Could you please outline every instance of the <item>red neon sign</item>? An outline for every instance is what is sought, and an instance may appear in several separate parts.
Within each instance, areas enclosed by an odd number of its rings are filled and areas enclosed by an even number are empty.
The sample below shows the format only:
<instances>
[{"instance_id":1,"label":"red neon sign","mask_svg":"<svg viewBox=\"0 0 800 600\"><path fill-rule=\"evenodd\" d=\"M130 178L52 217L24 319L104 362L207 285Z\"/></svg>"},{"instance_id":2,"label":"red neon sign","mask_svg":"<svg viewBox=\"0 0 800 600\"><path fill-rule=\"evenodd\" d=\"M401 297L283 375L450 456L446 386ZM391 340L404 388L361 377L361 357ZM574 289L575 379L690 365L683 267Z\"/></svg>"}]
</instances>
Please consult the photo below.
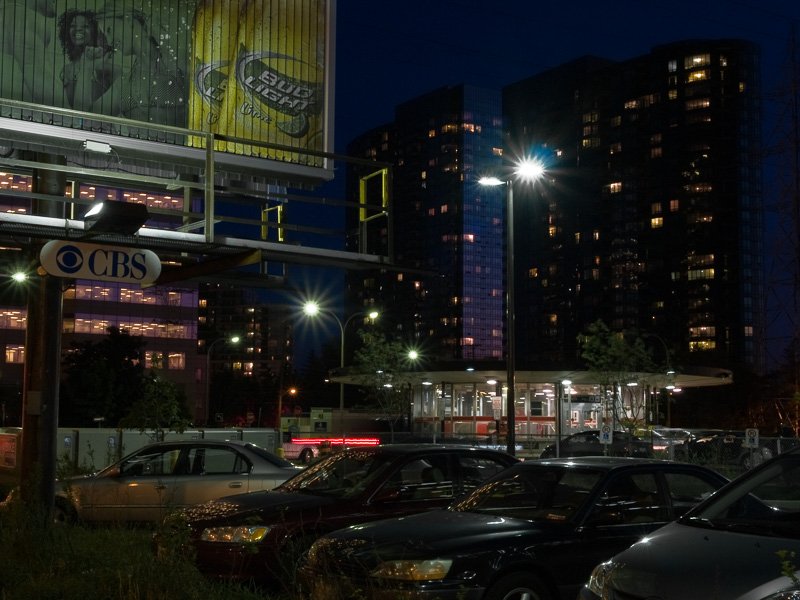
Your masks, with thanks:
<instances>
[{"instance_id":1,"label":"red neon sign","mask_svg":"<svg viewBox=\"0 0 800 600\"><path fill-rule=\"evenodd\" d=\"M292 438L291 441L293 444L306 445L319 445L322 441L330 442L331 445L366 446L379 445L381 441L377 438L296 438Z\"/></svg>"}]
</instances>

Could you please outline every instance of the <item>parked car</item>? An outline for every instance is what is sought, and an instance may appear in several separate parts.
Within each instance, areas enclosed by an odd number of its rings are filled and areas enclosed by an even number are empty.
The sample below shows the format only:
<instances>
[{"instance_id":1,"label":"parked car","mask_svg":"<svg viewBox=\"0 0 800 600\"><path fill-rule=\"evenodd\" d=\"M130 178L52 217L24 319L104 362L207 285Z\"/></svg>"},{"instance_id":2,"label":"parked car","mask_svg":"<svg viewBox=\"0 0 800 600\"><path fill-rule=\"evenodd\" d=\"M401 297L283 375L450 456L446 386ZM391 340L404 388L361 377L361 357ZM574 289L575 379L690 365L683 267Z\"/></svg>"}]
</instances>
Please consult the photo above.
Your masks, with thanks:
<instances>
[{"instance_id":1,"label":"parked car","mask_svg":"<svg viewBox=\"0 0 800 600\"><path fill-rule=\"evenodd\" d=\"M445 506L458 495L472 490L483 481L518 461L513 457L501 451L452 445L418 444L399 444L344 449L324 458L271 492L241 495L218 499L183 511L182 517L187 521L199 571L210 577L237 580L250 580L264 584L292 584L297 557L320 535L343 527L393 516L404 516Z\"/></svg>"},{"instance_id":2,"label":"parked car","mask_svg":"<svg viewBox=\"0 0 800 600\"><path fill-rule=\"evenodd\" d=\"M77 519L87 522L105 522L112 521L129 522L160 521L171 510L193 505L216 497L272 489L303 469L254 444L238 441L221 441L199 439L191 440L156 442L140 449L95 474L56 481L56 519Z\"/></svg>"},{"instance_id":3,"label":"parked car","mask_svg":"<svg viewBox=\"0 0 800 600\"><path fill-rule=\"evenodd\" d=\"M786 600L799 597L797 562L800 555L800 450L796 449L780 455L746 472L705 501L672 523L597 566L578 597L584 600L607 598L678 600L703 600L714 598L737 600Z\"/></svg>"},{"instance_id":4,"label":"parked car","mask_svg":"<svg viewBox=\"0 0 800 600\"><path fill-rule=\"evenodd\" d=\"M738 466L749 469L779 454L774 438L759 438L759 444L757 448L750 448L745 446L745 431L731 430L708 430L694 433L692 438L680 447L675 448L675 458L712 465L721 465Z\"/></svg>"},{"instance_id":5,"label":"parked car","mask_svg":"<svg viewBox=\"0 0 800 600\"><path fill-rule=\"evenodd\" d=\"M599 430L586 430L568 436L553 444L545 446L539 458L567 457L600 456L604 455L617 456L648 457L652 456L652 446L646 441L627 432L619 431L614 431L611 437L611 444L602 444Z\"/></svg>"},{"instance_id":6,"label":"parked car","mask_svg":"<svg viewBox=\"0 0 800 600\"><path fill-rule=\"evenodd\" d=\"M654 452L661 458L665 458L670 451L670 448L681 445L692 439L692 435L689 430L676 428L660 428L643 428L635 430L635 435L640 438L651 443Z\"/></svg>"},{"instance_id":7,"label":"parked car","mask_svg":"<svg viewBox=\"0 0 800 600\"><path fill-rule=\"evenodd\" d=\"M298 595L303 600L359 597L368 600L403 598L449 600L574 599L596 562L615 554L697 504L728 481L706 467L659 460L615 457L586 457L578 458L525 461L512 466L445 509L343 529L320 538L311 547L298 569Z\"/></svg>"}]
</instances>

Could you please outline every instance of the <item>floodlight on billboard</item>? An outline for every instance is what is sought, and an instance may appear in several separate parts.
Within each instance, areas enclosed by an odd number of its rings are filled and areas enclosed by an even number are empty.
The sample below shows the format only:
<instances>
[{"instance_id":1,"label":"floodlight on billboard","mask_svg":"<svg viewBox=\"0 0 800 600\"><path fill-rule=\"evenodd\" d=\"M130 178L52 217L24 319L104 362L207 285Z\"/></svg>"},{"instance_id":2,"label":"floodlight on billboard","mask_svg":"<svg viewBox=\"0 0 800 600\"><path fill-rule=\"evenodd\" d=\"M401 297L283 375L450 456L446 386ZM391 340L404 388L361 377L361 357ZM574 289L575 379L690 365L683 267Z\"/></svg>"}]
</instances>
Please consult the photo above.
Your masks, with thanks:
<instances>
[{"instance_id":1,"label":"floodlight on billboard","mask_svg":"<svg viewBox=\"0 0 800 600\"><path fill-rule=\"evenodd\" d=\"M5 3L1 11L6 40L0 80L0 99L15 100L97 114L97 120L61 117L53 124L128 137L152 139L159 126L185 128L188 135L155 135L155 140L203 148L209 132L219 137L214 150L309 166L325 166L319 153L330 152L332 143L327 115L331 114L332 16L334 0L70 0L58 3L41 1ZM128 119L137 122L127 127L102 116ZM30 118L30 114L3 111L2 117ZM53 114L38 113L42 123L53 122Z\"/></svg>"}]
</instances>

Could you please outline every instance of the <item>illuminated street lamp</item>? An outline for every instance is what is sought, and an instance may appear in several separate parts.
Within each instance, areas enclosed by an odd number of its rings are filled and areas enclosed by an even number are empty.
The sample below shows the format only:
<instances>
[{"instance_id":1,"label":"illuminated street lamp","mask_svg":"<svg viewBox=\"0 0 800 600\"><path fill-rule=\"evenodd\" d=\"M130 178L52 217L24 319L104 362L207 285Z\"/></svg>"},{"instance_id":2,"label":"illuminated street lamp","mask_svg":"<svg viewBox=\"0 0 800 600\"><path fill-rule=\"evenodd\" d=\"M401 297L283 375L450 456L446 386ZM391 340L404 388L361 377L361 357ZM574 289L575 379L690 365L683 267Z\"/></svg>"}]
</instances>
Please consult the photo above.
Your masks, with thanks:
<instances>
[{"instance_id":1,"label":"illuminated street lamp","mask_svg":"<svg viewBox=\"0 0 800 600\"><path fill-rule=\"evenodd\" d=\"M345 365L345 330L347 326L354 317L367 314L370 319L376 319L379 314L376 310L368 313L362 312L357 312L349 316L343 323L335 313L328 309L321 308L318 303L312 301L304 304L303 310L306 315L313 317L323 312L333 317L340 329L340 369L343 370ZM339 405L340 415L340 433L344 434L344 382L340 381ZM340 378L342 374L340 371Z\"/></svg>"},{"instance_id":2,"label":"illuminated street lamp","mask_svg":"<svg viewBox=\"0 0 800 600\"><path fill-rule=\"evenodd\" d=\"M513 173L514 177L504 180L494 177L483 177L478 180L479 185L492 186L504 185L506 189L507 213L507 357L507 400L506 404L507 418L507 451L511 456L515 455L515 362L516 358L515 339L514 274L514 238L513 183L515 179L532 182L541 177L544 172L544 167L540 162L527 159L517 163Z\"/></svg>"},{"instance_id":3,"label":"illuminated street lamp","mask_svg":"<svg viewBox=\"0 0 800 600\"><path fill-rule=\"evenodd\" d=\"M233 344L238 343L240 338L237 336L229 338L219 338L210 344L207 350L206 389L206 411L205 420L208 424L210 401L210 392L211 388L210 384L211 378L211 364L212 350L218 343L225 342Z\"/></svg>"}]
</instances>

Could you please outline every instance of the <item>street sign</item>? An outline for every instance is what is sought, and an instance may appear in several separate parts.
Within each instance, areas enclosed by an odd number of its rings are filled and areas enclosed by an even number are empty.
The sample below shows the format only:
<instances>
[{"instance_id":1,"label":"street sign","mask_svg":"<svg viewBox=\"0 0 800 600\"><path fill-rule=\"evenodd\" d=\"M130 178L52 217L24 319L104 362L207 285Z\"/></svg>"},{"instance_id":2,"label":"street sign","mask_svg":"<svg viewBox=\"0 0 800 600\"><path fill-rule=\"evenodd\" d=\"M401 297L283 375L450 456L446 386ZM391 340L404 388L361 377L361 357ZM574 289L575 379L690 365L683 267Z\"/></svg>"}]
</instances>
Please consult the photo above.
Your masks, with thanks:
<instances>
[{"instance_id":1,"label":"street sign","mask_svg":"<svg viewBox=\"0 0 800 600\"><path fill-rule=\"evenodd\" d=\"M745 439L742 446L746 448L759 448L759 430L756 428L748 428L745 433Z\"/></svg>"},{"instance_id":2,"label":"street sign","mask_svg":"<svg viewBox=\"0 0 800 600\"><path fill-rule=\"evenodd\" d=\"M613 433L612 429L610 425L603 425L600 430L600 442L603 444L611 444L613 440Z\"/></svg>"}]
</instances>

